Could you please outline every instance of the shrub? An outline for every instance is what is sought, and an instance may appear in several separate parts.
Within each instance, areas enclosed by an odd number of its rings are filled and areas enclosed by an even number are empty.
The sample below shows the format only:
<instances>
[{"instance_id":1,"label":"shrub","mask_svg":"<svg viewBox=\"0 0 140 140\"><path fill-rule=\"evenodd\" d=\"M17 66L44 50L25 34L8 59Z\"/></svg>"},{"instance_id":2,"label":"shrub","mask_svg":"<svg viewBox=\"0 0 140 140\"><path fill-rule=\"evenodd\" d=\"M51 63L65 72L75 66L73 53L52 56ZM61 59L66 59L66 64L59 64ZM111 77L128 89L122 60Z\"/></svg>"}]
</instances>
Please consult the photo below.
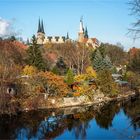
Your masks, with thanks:
<instances>
[{"instance_id":1,"label":"shrub","mask_svg":"<svg viewBox=\"0 0 140 140\"><path fill-rule=\"evenodd\" d=\"M36 74L37 72L37 71L36 67L27 65L23 68L23 75L27 75L31 76Z\"/></svg>"}]
</instances>

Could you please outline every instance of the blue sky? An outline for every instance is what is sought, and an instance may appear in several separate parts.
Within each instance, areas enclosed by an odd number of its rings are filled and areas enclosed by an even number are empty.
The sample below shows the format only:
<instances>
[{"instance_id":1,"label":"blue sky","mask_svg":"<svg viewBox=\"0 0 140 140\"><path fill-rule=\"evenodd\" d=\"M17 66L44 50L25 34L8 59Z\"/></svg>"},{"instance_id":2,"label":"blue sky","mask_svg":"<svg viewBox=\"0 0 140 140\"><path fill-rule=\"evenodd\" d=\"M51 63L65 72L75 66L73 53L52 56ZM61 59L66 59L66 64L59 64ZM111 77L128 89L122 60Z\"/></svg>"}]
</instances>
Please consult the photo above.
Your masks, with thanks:
<instances>
[{"instance_id":1,"label":"blue sky","mask_svg":"<svg viewBox=\"0 0 140 140\"><path fill-rule=\"evenodd\" d=\"M77 33L79 29L79 21L81 16L83 16L84 25L88 27L89 36L98 38L101 42L107 42L115 44L119 42L123 45L125 49L135 46L140 48L140 45L138 41L135 42L125 34L128 32L128 28L130 28L131 23L135 21L134 17L129 15L130 13L129 7L127 3L130 0L0 0L0 15L1 19L3 19L7 21L11 21L12 27L18 32L20 32L20 36L22 36L25 40L28 36L30 38L34 34L36 34L38 23L39 17L44 20L44 24L46 35L66 35L67 31L72 39L77 39Z\"/></svg>"}]
</instances>

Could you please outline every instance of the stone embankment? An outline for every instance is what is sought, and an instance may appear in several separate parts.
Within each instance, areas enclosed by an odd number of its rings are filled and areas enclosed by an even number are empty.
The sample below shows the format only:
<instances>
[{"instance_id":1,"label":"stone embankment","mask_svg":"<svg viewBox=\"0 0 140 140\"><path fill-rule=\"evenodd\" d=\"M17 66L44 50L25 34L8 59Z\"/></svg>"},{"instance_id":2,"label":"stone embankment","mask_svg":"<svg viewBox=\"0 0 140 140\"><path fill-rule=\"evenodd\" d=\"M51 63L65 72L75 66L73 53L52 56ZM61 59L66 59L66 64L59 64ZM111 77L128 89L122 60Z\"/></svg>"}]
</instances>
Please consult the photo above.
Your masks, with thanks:
<instances>
[{"instance_id":1,"label":"stone embankment","mask_svg":"<svg viewBox=\"0 0 140 140\"><path fill-rule=\"evenodd\" d=\"M113 97L108 97L103 95L105 94L100 93L93 96L93 100L89 100L88 97L84 96L76 97L67 97L59 99L48 99L48 102L51 103L47 106L42 108L63 108L68 107L85 106L93 106L98 109L99 108L111 102L118 101L118 102L123 101L128 101L133 99L137 97L138 95L139 97L139 94L134 92L135 91L128 91L127 93L123 94L118 94L120 95Z\"/></svg>"}]
</instances>

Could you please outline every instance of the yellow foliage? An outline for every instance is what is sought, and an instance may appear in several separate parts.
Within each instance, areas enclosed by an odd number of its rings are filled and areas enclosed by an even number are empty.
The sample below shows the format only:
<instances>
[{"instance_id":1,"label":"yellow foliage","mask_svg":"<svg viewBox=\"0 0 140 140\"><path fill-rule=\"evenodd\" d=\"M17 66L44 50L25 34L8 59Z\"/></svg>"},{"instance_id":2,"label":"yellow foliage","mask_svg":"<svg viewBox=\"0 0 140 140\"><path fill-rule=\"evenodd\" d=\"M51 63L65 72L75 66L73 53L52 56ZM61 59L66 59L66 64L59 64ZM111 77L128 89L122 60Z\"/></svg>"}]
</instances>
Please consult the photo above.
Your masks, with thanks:
<instances>
[{"instance_id":1,"label":"yellow foliage","mask_svg":"<svg viewBox=\"0 0 140 140\"><path fill-rule=\"evenodd\" d=\"M86 69L86 73L84 74L76 75L74 79L76 80L74 81L80 82L84 82L82 81L88 80L94 78L98 77L97 76L95 70L92 70L94 69L90 66Z\"/></svg>"},{"instance_id":2,"label":"yellow foliage","mask_svg":"<svg viewBox=\"0 0 140 140\"><path fill-rule=\"evenodd\" d=\"M36 68L32 66L26 65L23 69L23 75L27 75L31 76L36 74L37 73L37 69Z\"/></svg>"},{"instance_id":3,"label":"yellow foliage","mask_svg":"<svg viewBox=\"0 0 140 140\"><path fill-rule=\"evenodd\" d=\"M86 79L86 74L79 74L81 75L76 75L74 78L75 81L80 82L87 80Z\"/></svg>"},{"instance_id":4,"label":"yellow foliage","mask_svg":"<svg viewBox=\"0 0 140 140\"><path fill-rule=\"evenodd\" d=\"M87 77L92 78L96 78L97 74L96 76L96 72L90 65L88 68L87 66L86 73Z\"/></svg>"}]
</instances>

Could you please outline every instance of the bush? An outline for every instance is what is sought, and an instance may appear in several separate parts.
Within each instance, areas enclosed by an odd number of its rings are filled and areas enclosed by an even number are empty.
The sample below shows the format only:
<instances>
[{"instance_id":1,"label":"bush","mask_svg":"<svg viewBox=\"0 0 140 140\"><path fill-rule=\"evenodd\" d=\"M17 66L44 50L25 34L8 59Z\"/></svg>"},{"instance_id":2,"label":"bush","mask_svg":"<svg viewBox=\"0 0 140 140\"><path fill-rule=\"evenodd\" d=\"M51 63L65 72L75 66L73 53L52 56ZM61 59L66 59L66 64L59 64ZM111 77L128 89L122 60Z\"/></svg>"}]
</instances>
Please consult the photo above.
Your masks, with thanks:
<instances>
[{"instance_id":1,"label":"bush","mask_svg":"<svg viewBox=\"0 0 140 140\"><path fill-rule=\"evenodd\" d=\"M23 75L27 75L31 76L36 74L37 72L37 68L33 66L26 65L23 69Z\"/></svg>"}]
</instances>

